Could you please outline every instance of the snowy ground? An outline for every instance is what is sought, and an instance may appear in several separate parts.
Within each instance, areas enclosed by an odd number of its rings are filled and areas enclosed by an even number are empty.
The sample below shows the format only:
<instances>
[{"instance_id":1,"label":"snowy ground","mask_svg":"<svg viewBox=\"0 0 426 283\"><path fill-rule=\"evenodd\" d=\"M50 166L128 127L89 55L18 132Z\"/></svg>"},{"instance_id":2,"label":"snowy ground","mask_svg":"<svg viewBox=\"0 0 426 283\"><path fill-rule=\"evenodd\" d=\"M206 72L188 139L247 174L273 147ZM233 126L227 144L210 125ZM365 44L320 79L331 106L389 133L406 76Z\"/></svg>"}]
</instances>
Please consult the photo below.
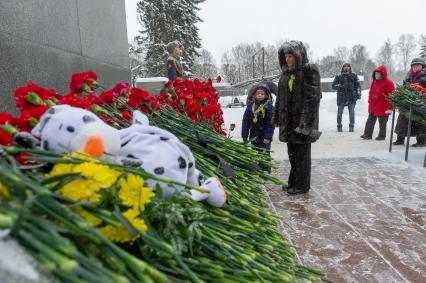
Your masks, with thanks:
<instances>
[{"instance_id":1,"label":"snowy ground","mask_svg":"<svg viewBox=\"0 0 426 283\"><path fill-rule=\"evenodd\" d=\"M349 157L347 158L329 158L312 160L311 190L306 195L289 196L278 186L267 187L266 193L270 201L271 210L284 219L281 230L289 241L298 247L296 251L299 261L306 266L317 266L334 282L368 283L397 282L426 282L426 200L426 174L422 174L403 163L392 163L373 157ZM286 179L289 172L289 164L286 160L279 169L272 171L275 176Z\"/></svg>"},{"instance_id":2,"label":"snowy ground","mask_svg":"<svg viewBox=\"0 0 426 283\"><path fill-rule=\"evenodd\" d=\"M405 148L401 146L393 147L393 153L388 153L391 123L391 116L388 122L388 129L386 141L377 141L373 139L378 134L378 121L376 125L372 140L362 140L359 136L363 134L364 127L368 116L368 90L363 91L361 100L358 100L355 110L355 132L352 133L348 132L349 124L349 115L346 107L343 116L343 133L337 132L336 120L337 110L335 92L327 93L323 93L323 97L320 108L320 129L323 133L320 139L312 147L312 158L316 159L321 158L352 157L376 157L394 162L404 162ZM241 139L241 122L245 108L227 108L223 107L225 124L228 128L230 123L236 123L236 130L231 134L235 139ZM275 131L274 139L272 145L273 157L278 163L288 159L286 149L286 144L278 141L278 131ZM423 166L426 148L409 148L409 165L419 168ZM224 106L229 98L221 98L221 102ZM411 138L410 144L415 143L415 138ZM245 97L242 97L242 101L245 101ZM394 135L394 141L397 136Z\"/></svg>"},{"instance_id":3,"label":"snowy ground","mask_svg":"<svg viewBox=\"0 0 426 283\"><path fill-rule=\"evenodd\" d=\"M346 108L343 117L343 134L336 131L336 93L323 93L320 110L320 129L323 133L319 141L312 146L313 162L310 193L303 195L289 196L277 186L267 188L266 193L270 202L271 210L284 219L281 229L289 241L299 247L296 251L299 261L306 266L318 266L333 282L426 282L426 236L426 169L423 164L426 148L416 148L410 147L409 162L404 162L405 147L394 147L392 153L388 153L391 121L389 121L386 141L366 140L361 139L368 114L368 91L364 91L361 100L357 102L355 133L348 133L349 116ZM287 179L290 168L286 151L286 145L278 140L276 130L272 147L274 159L282 166L272 173L282 179ZM241 138L241 121L245 108L224 108L224 118L227 126L231 123L236 123L236 129L233 134L235 139ZM378 130L377 124L373 137L377 136ZM222 98L222 102L226 104L226 98ZM416 139L411 139L410 144L414 143Z\"/></svg>"}]
</instances>

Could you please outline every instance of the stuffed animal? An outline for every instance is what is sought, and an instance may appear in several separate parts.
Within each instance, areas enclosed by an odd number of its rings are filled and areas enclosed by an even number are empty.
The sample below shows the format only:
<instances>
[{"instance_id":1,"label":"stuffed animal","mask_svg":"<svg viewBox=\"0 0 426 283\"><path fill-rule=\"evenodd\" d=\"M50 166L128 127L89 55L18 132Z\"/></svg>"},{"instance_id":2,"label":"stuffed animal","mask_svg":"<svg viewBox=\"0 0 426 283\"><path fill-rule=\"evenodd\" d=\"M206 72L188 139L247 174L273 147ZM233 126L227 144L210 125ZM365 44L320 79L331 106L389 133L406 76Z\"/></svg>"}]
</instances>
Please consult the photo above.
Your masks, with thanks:
<instances>
[{"instance_id":1,"label":"stuffed animal","mask_svg":"<svg viewBox=\"0 0 426 283\"><path fill-rule=\"evenodd\" d=\"M39 123L31 132L38 140L31 139L28 134L17 134L15 141L19 144L24 144L52 151L65 153L75 151L82 151L94 157L111 161L128 166L143 168L146 172L181 183L199 186L209 192L203 193L193 189L188 192L181 187L153 180L146 180L147 185L155 189L159 184L162 189L164 195L167 199L177 192L181 192L196 201L206 200L211 206L222 207L226 202L226 194L219 180L213 176L205 180L200 171L195 168L195 160L189 148L170 132L150 125L147 116L138 111L133 112L133 123L130 127L120 130L112 128L90 111L65 105L59 105L51 108L42 116Z\"/></svg>"}]
</instances>

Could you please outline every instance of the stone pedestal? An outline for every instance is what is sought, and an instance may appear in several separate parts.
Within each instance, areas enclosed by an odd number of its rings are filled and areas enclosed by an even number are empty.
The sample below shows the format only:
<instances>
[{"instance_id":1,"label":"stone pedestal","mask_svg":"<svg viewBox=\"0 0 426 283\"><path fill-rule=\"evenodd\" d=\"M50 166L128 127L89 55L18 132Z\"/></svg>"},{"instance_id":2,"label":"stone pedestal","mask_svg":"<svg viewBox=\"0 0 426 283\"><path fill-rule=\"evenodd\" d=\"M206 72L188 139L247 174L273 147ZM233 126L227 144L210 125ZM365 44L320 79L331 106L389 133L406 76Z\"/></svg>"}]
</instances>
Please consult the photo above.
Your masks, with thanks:
<instances>
[{"instance_id":1,"label":"stone pedestal","mask_svg":"<svg viewBox=\"0 0 426 283\"><path fill-rule=\"evenodd\" d=\"M47 88L53 88L63 95L68 93L71 74L75 72L80 72L90 69L98 74L100 82L108 88L118 81L130 81L130 77L125 8L124 0L1 0L0 5L0 111L16 112L13 93L16 88L31 81Z\"/></svg>"}]
</instances>

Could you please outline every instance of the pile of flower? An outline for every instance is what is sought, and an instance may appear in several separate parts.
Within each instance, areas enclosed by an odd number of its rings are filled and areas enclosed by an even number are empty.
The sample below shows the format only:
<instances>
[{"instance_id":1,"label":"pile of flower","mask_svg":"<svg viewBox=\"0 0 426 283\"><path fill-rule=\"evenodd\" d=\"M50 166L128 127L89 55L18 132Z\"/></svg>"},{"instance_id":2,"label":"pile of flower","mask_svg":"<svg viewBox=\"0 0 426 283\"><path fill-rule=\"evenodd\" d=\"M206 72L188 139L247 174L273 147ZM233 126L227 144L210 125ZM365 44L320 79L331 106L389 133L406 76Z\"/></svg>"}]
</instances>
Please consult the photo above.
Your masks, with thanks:
<instances>
[{"instance_id":1,"label":"pile of flower","mask_svg":"<svg viewBox=\"0 0 426 283\"><path fill-rule=\"evenodd\" d=\"M79 164L67 163L58 163L53 168L46 176L50 178L56 178L64 175L76 177L77 179L70 181L58 190L60 194L74 201L85 202L90 203L90 205L107 209L118 205L123 215L131 225L143 232L147 232L147 227L140 215L144 211L146 203L149 203L154 194L151 188L144 186L144 179L138 175L130 174L126 174L122 171L114 169L82 154L74 153L73 155L87 160ZM99 218L91 214L82 208L79 208L78 212L95 226L109 239L116 242L129 242L135 239L124 226L118 227L105 223ZM57 186L57 182L52 185L52 187Z\"/></svg>"},{"instance_id":2,"label":"pile of flower","mask_svg":"<svg viewBox=\"0 0 426 283\"><path fill-rule=\"evenodd\" d=\"M9 155L21 151L13 147L6 148L0 147L0 229L8 229L10 237L16 239L37 261L41 269L56 276L60 282L168 282L167 276L139 258L136 257L115 243L133 242L137 240L156 243L146 232L148 227L144 222L142 213L153 197L151 189L143 187L143 178L150 177L141 172L135 174L97 162L79 154L63 156L57 154L34 150L31 156L56 165L48 175L41 170L19 170L15 160Z\"/></svg>"},{"instance_id":3,"label":"pile of flower","mask_svg":"<svg viewBox=\"0 0 426 283\"><path fill-rule=\"evenodd\" d=\"M197 168L206 176L219 176L228 196L227 205L222 208L215 208L178 196L167 200L162 197L161 187L156 188L154 196L149 188L143 187L143 180L152 179L175 185L185 186L146 173L141 169L90 160L74 155L63 156L52 152L0 146L0 218L0 228L10 229L10 235L21 243L45 268L64 282L298 282L326 280L320 271L300 265L295 258L292 247L277 229L278 219L270 213L262 189L270 181L284 187L286 183L256 168L258 164L275 166L270 160L246 144L230 140L221 134L221 109L214 106L217 101L217 93L211 86L211 82L177 82L167 85L168 93L155 96L122 83L98 95L93 91L99 89L96 73L86 72L73 75L70 94L57 98L52 91L50 95L27 91L23 88L20 97L24 110L41 111L52 104L68 104L91 110L105 121L118 128L127 127L135 109L139 109L149 114L150 122L173 133L191 149L196 159ZM21 170L12 157L29 153L32 159L45 165L36 169ZM2 122L3 128L30 129L39 117L30 115L32 119L23 120L22 126L10 117Z\"/></svg>"},{"instance_id":4,"label":"pile of flower","mask_svg":"<svg viewBox=\"0 0 426 283\"><path fill-rule=\"evenodd\" d=\"M389 97L389 99L395 106L399 111L408 117L410 111L410 107L412 108L413 120L424 123L426 124L426 88L423 88L419 83L407 85L398 86L395 90Z\"/></svg>"},{"instance_id":5,"label":"pile of flower","mask_svg":"<svg viewBox=\"0 0 426 283\"><path fill-rule=\"evenodd\" d=\"M5 112L0 112L0 145L11 145L13 134L19 131L30 131L38 122L41 116L53 105L67 104L92 111L97 114L105 121L114 126L125 126L132 117L129 107L133 110L139 109L146 113L154 113L162 108L169 108L179 113L183 113L197 123L205 124L212 128L218 133L225 134L222 128L223 120L221 107L218 101L219 97L217 90L213 88L211 79L203 83L199 79L169 82L164 87L165 93L155 96L139 88L131 88L127 82L117 83L113 88L106 90L98 95L95 91L100 89L100 85L97 80L97 75L91 71L73 74L70 84L70 93L66 95L60 95L52 89L46 89L33 83L20 87L15 91L16 105L21 112L17 117Z\"/></svg>"}]
</instances>

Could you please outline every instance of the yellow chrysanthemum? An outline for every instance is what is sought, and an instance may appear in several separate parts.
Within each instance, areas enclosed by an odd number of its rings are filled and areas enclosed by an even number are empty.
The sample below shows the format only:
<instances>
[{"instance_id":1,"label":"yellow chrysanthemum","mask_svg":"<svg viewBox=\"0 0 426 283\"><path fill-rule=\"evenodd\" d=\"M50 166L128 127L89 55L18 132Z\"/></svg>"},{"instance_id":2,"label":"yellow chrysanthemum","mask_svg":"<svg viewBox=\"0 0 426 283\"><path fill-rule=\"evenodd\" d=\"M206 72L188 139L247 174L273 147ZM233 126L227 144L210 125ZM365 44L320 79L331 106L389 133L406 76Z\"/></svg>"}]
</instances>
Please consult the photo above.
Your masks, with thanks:
<instances>
[{"instance_id":1,"label":"yellow chrysanthemum","mask_svg":"<svg viewBox=\"0 0 426 283\"><path fill-rule=\"evenodd\" d=\"M105 165L95 163L91 162L86 162L79 164L74 167L73 172L78 173L84 176L92 179L99 183L102 188L108 188L112 186L120 175L119 172Z\"/></svg>"},{"instance_id":2,"label":"yellow chrysanthemum","mask_svg":"<svg viewBox=\"0 0 426 283\"><path fill-rule=\"evenodd\" d=\"M133 241L140 236L132 237L129 231L122 224L118 229L111 225L106 226L99 229L109 240L122 243L132 241ZM130 223L132 225L137 229L143 232L147 232L147 226L144 222L139 216L139 212L132 209L128 209L123 215Z\"/></svg>"},{"instance_id":3,"label":"yellow chrysanthemum","mask_svg":"<svg viewBox=\"0 0 426 283\"><path fill-rule=\"evenodd\" d=\"M79 207L72 208L77 212L84 218L88 221L92 223L95 226L97 226L101 224L102 222L102 220L98 218L84 209L80 207Z\"/></svg>"},{"instance_id":4,"label":"yellow chrysanthemum","mask_svg":"<svg viewBox=\"0 0 426 283\"><path fill-rule=\"evenodd\" d=\"M91 156L85 153L81 152L72 152L70 155L73 157L84 160L92 162L99 162L99 160L94 158Z\"/></svg>"},{"instance_id":5,"label":"yellow chrysanthemum","mask_svg":"<svg viewBox=\"0 0 426 283\"><path fill-rule=\"evenodd\" d=\"M70 173L73 171L74 164L67 164L58 163L57 165L56 163L52 170L45 176L52 177L63 174Z\"/></svg>"},{"instance_id":6,"label":"yellow chrysanthemum","mask_svg":"<svg viewBox=\"0 0 426 283\"><path fill-rule=\"evenodd\" d=\"M10 193L7 187L0 182L0 197L2 198L9 199L10 197Z\"/></svg>"},{"instance_id":7,"label":"yellow chrysanthemum","mask_svg":"<svg viewBox=\"0 0 426 283\"><path fill-rule=\"evenodd\" d=\"M102 188L101 184L91 179L80 179L71 182L62 187L60 191L62 195L73 200L84 201L93 201L95 202L100 200L100 196L98 193Z\"/></svg>"},{"instance_id":8,"label":"yellow chrysanthemum","mask_svg":"<svg viewBox=\"0 0 426 283\"><path fill-rule=\"evenodd\" d=\"M79 179L71 182L62 187L60 191L63 195L73 200L86 201L99 201L101 197L99 194L99 190L111 187L120 175L120 172L110 168L108 166L93 162L84 162L80 164L56 164L52 170L48 175L50 177L68 173L79 173L86 179Z\"/></svg>"},{"instance_id":9,"label":"yellow chrysanthemum","mask_svg":"<svg viewBox=\"0 0 426 283\"><path fill-rule=\"evenodd\" d=\"M119 197L122 202L123 206L131 207L136 210L144 211L145 204L149 203L154 195L154 193L152 189L148 187L144 187L144 181L142 177L130 173L127 177L120 180L120 184L121 188L119 192Z\"/></svg>"}]
</instances>

